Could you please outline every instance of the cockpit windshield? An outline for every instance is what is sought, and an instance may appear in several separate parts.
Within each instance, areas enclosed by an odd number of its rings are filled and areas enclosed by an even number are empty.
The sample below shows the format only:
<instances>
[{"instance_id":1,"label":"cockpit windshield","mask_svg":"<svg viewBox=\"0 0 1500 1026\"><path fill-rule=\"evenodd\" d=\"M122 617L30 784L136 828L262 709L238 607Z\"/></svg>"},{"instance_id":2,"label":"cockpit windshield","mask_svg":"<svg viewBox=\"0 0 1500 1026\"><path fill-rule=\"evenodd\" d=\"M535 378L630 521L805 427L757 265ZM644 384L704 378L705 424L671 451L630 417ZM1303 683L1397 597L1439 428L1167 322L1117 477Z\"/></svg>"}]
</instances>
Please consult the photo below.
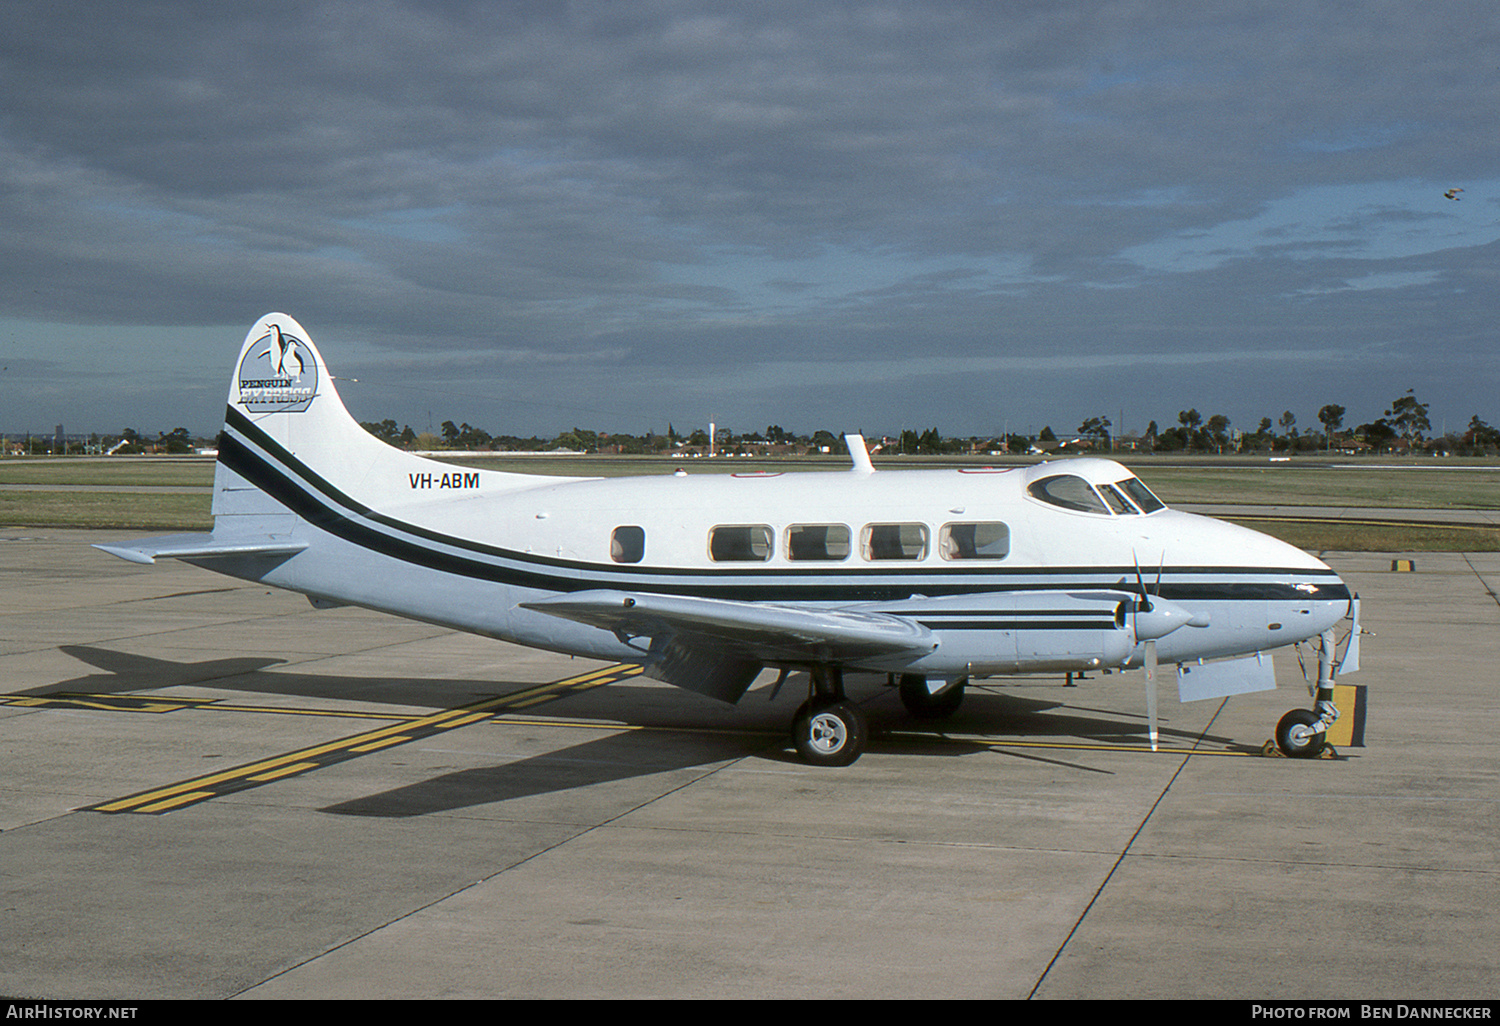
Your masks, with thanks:
<instances>
[{"instance_id":1,"label":"cockpit windshield","mask_svg":"<svg viewBox=\"0 0 1500 1026\"><path fill-rule=\"evenodd\" d=\"M1107 515L1109 510L1084 478L1073 475L1058 475L1041 479L1031 484L1027 490L1032 496L1046 503L1066 509Z\"/></svg>"},{"instance_id":2,"label":"cockpit windshield","mask_svg":"<svg viewBox=\"0 0 1500 1026\"><path fill-rule=\"evenodd\" d=\"M1164 508L1164 504L1137 478L1130 477L1112 484L1099 483L1096 487L1080 476L1065 474L1046 477L1032 483L1027 490L1031 496L1051 505L1070 510L1106 515L1133 515L1148 514Z\"/></svg>"}]
</instances>

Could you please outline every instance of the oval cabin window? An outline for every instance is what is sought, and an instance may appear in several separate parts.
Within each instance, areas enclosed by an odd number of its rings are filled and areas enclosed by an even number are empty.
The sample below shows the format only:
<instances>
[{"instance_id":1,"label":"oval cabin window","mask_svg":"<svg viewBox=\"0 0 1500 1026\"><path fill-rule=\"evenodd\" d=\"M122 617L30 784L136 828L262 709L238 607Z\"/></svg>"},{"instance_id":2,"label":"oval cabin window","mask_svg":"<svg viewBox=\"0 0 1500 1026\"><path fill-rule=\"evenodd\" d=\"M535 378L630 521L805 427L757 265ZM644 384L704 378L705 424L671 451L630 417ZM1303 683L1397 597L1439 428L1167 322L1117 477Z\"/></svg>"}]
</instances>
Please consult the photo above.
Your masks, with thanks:
<instances>
[{"instance_id":1,"label":"oval cabin window","mask_svg":"<svg viewBox=\"0 0 1500 1026\"><path fill-rule=\"evenodd\" d=\"M765 525L716 526L710 531L709 542L710 558L717 562L763 562L772 558L772 532L770 527Z\"/></svg>"},{"instance_id":2,"label":"oval cabin window","mask_svg":"<svg viewBox=\"0 0 1500 1026\"><path fill-rule=\"evenodd\" d=\"M851 547L851 532L845 524L803 524L790 526L786 532L786 558L792 560L842 561L849 556Z\"/></svg>"},{"instance_id":3,"label":"oval cabin window","mask_svg":"<svg viewBox=\"0 0 1500 1026\"><path fill-rule=\"evenodd\" d=\"M953 523L943 526L940 538L939 551L946 560L982 559L1003 559L1008 555L1010 537L1008 525L998 522L976 522L972 523Z\"/></svg>"},{"instance_id":4,"label":"oval cabin window","mask_svg":"<svg viewBox=\"0 0 1500 1026\"><path fill-rule=\"evenodd\" d=\"M644 529L638 526L622 526L616 528L611 535L610 555L616 563L640 563L644 556Z\"/></svg>"},{"instance_id":5,"label":"oval cabin window","mask_svg":"<svg viewBox=\"0 0 1500 1026\"><path fill-rule=\"evenodd\" d=\"M896 560L921 560L926 556L928 543L928 530L925 525L914 523L899 523L895 524L872 524L865 527L862 534L862 546L864 558L873 561Z\"/></svg>"}]
</instances>

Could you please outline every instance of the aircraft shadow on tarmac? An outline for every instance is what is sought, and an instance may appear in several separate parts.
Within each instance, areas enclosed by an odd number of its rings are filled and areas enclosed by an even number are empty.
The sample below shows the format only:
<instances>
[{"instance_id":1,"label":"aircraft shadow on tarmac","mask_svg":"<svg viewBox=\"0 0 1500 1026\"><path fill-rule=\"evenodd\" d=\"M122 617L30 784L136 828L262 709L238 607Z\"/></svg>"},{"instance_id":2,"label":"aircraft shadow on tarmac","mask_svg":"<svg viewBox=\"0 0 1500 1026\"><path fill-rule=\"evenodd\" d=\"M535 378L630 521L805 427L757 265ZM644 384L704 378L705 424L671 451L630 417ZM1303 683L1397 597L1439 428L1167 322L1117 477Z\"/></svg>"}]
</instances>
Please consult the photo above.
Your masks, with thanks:
<instances>
[{"instance_id":1,"label":"aircraft shadow on tarmac","mask_svg":"<svg viewBox=\"0 0 1500 1026\"><path fill-rule=\"evenodd\" d=\"M410 817L452 811L647 776L698 769L708 772L713 766L781 746L779 740L763 737L728 737L656 732L628 731L506 763L443 774L418 783L322 808L323 813L375 817Z\"/></svg>"},{"instance_id":2,"label":"aircraft shadow on tarmac","mask_svg":"<svg viewBox=\"0 0 1500 1026\"><path fill-rule=\"evenodd\" d=\"M688 770L751 757L805 767L790 747L790 739L768 729L752 734L702 726L695 729L690 722L664 729L634 729L499 765L457 771L399 788L323 808L329 814L398 818L445 812L650 775ZM1016 696L982 693L970 696L962 713L941 727L910 721L895 703L875 699L870 709L871 753L950 758L987 752L1089 773L1114 775L1114 771L1066 757L1069 740L1091 745L1140 744L1143 731L1142 721L1110 719L1113 714L1099 709L1102 716L1060 712L1061 703ZM950 734L992 731L1002 723L1007 738L1032 737L1058 742L1062 750L1003 750L972 736L955 737ZM1163 728L1162 737L1171 745L1174 733L1189 744L1204 737ZM623 708L632 703L618 694L631 686L617 683L606 688ZM610 717L619 723L621 710L616 708ZM570 699L569 715L580 714ZM609 695L595 695L603 703Z\"/></svg>"},{"instance_id":3,"label":"aircraft shadow on tarmac","mask_svg":"<svg viewBox=\"0 0 1500 1026\"><path fill-rule=\"evenodd\" d=\"M42 697L64 693L83 693L101 695L125 694L142 690L195 685L229 686L223 683L225 679L250 675L284 661L276 658L246 657L191 663L179 663L89 646L62 645L59 651L105 672L87 675L14 693L27 696Z\"/></svg>"},{"instance_id":4,"label":"aircraft shadow on tarmac","mask_svg":"<svg viewBox=\"0 0 1500 1026\"><path fill-rule=\"evenodd\" d=\"M408 818L653 775L713 766L749 756L802 766L783 731L804 689L789 684L773 704L754 692L735 708L672 692L664 705L662 689L617 681L592 691L558 695L554 702L528 708L527 715L562 715L575 724L597 717L610 735L496 765L445 773L421 782L324 808L329 814ZM1144 718L1066 702L1077 692L1070 689L1056 700L1004 693L1005 688L986 685L972 687L960 712L938 723L908 718L891 689L851 687L851 696L865 703L872 734L871 751L920 757L953 757L989 752L1096 774L1112 772L1068 756L1066 745L1136 745L1143 742ZM60 646L61 651L103 671L16 693L36 697L70 694L114 695L179 686L305 699L352 700L446 709L535 684L520 682L353 677L266 670L284 661L259 656L182 663L89 646ZM1232 739L1162 727L1163 741L1233 743ZM1033 750L1003 749L1006 740L1023 743L1030 739L1060 746Z\"/></svg>"},{"instance_id":5,"label":"aircraft shadow on tarmac","mask_svg":"<svg viewBox=\"0 0 1500 1026\"><path fill-rule=\"evenodd\" d=\"M58 651L104 671L13 693L41 697L62 693L117 694L174 687L195 686L254 695L272 695L305 699L348 700L436 709L449 708L512 688L527 686L528 682L426 679L386 677L352 677L291 671L261 672L286 662L275 657L242 657L194 662L178 662L90 646L64 645Z\"/></svg>"}]
</instances>

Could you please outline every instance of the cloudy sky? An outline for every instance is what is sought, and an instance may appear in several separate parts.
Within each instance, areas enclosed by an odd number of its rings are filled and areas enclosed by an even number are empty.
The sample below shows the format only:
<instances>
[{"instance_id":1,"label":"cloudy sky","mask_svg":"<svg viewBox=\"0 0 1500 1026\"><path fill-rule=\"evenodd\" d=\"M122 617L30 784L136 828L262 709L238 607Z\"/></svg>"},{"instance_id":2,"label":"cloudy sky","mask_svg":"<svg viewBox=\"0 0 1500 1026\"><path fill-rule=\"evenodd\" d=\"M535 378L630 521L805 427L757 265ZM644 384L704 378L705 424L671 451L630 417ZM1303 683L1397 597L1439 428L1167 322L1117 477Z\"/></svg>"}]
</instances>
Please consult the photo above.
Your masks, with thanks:
<instances>
[{"instance_id":1,"label":"cloudy sky","mask_svg":"<svg viewBox=\"0 0 1500 1026\"><path fill-rule=\"evenodd\" d=\"M0 59L0 431L217 430L234 354L254 319L272 309L296 316L321 346L355 416L426 426L450 419L502 433L730 428L885 432L936 427L945 435L1075 428L1095 415L1136 431L1191 407L1249 429L1290 409L1307 429L1324 403L1344 404L1348 426L1372 420L1409 388L1430 405L1434 430L1500 419L1500 163L1500 8L1468 2L777 2L197 2L8 0Z\"/></svg>"}]
</instances>

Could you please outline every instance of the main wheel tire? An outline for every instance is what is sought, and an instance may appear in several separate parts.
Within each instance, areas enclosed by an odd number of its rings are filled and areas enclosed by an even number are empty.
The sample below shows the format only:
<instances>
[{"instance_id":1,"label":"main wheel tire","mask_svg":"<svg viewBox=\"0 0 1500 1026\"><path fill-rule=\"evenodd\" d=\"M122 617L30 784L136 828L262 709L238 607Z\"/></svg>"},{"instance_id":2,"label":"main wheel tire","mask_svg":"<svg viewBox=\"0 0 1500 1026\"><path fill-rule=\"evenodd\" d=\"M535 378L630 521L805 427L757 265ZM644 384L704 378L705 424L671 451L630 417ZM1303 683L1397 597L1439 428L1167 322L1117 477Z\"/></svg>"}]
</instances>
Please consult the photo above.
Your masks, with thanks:
<instances>
[{"instance_id":1,"label":"main wheel tire","mask_svg":"<svg viewBox=\"0 0 1500 1026\"><path fill-rule=\"evenodd\" d=\"M1295 709L1285 714L1278 723L1276 733L1276 744L1285 756L1295 758L1316 758L1327 746L1326 731L1314 731L1309 729L1320 722L1320 717L1309 710Z\"/></svg>"},{"instance_id":2,"label":"main wheel tire","mask_svg":"<svg viewBox=\"0 0 1500 1026\"><path fill-rule=\"evenodd\" d=\"M816 697L801 705L794 719L793 730L795 748L804 761L819 766L847 766L857 760L862 753L868 734L867 721L858 706L845 700Z\"/></svg>"},{"instance_id":3,"label":"main wheel tire","mask_svg":"<svg viewBox=\"0 0 1500 1026\"><path fill-rule=\"evenodd\" d=\"M899 695L904 706L914 718L931 720L947 718L956 712L964 699L966 680L957 681L936 696L928 692L925 676L906 674L899 677Z\"/></svg>"}]
</instances>

